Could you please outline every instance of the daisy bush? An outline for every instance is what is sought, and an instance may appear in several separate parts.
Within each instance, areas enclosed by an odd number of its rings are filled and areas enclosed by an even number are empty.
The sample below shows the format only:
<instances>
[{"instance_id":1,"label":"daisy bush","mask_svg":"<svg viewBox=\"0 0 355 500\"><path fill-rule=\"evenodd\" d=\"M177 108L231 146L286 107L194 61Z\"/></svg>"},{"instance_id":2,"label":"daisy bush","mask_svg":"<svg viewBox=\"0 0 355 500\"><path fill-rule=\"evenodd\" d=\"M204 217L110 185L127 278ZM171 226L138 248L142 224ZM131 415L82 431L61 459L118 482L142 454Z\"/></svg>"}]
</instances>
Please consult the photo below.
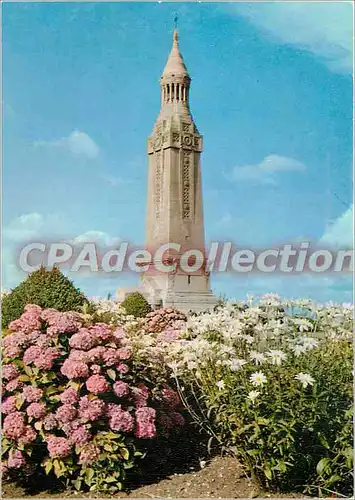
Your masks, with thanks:
<instances>
[{"instance_id":1,"label":"daisy bush","mask_svg":"<svg viewBox=\"0 0 355 500\"><path fill-rule=\"evenodd\" d=\"M149 370L132 355L133 344L127 333L138 327L136 323L116 306L105 303L97 304L94 313L86 311L82 314L42 308L36 305L27 305L22 316L9 325L10 333L3 338L2 398L3 430L3 472L6 476L17 479L24 475L53 474L67 485L80 489L117 491L123 487L127 470L132 468L149 447L149 442L171 438L184 424L179 394L163 380L158 382L149 377ZM107 322L98 321L105 315Z\"/></svg>"},{"instance_id":2,"label":"daisy bush","mask_svg":"<svg viewBox=\"0 0 355 500\"><path fill-rule=\"evenodd\" d=\"M328 495L333 492L349 496L352 492L352 431L350 409L353 403L352 382L353 344L352 340L353 310L351 305L317 305L307 301L283 301L276 295L266 295L257 304L251 299L246 303L227 303L211 312L189 317L185 332L161 354L165 364L172 370L182 398L197 423L206 429L219 444L235 453L263 488L283 490L295 490Z\"/></svg>"}]
</instances>

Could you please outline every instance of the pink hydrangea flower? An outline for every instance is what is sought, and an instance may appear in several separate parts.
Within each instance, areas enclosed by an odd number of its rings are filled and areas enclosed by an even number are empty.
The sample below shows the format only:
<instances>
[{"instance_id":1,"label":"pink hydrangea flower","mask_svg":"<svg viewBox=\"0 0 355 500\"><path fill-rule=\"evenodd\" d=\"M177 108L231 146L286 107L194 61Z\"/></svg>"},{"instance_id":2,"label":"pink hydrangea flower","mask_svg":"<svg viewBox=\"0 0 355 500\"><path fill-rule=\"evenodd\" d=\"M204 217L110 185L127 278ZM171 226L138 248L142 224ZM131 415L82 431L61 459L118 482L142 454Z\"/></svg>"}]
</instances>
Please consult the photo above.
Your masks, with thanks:
<instances>
[{"instance_id":1,"label":"pink hydrangea flower","mask_svg":"<svg viewBox=\"0 0 355 500\"><path fill-rule=\"evenodd\" d=\"M11 392L13 392L23 387L24 383L21 381L20 381L19 377L17 377L6 384L6 391Z\"/></svg>"},{"instance_id":2,"label":"pink hydrangea flower","mask_svg":"<svg viewBox=\"0 0 355 500\"><path fill-rule=\"evenodd\" d=\"M97 399L91 400L87 397L89 396L85 396L80 399L79 406L79 417L84 420L89 421L94 421L98 419L103 413L105 409L105 403L101 400Z\"/></svg>"},{"instance_id":3,"label":"pink hydrangea flower","mask_svg":"<svg viewBox=\"0 0 355 500\"><path fill-rule=\"evenodd\" d=\"M51 430L55 429L58 425L57 419L56 419L55 415L51 414L49 414L44 418L43 425L44 429L47 430Z\"/></svg>"},{"instance_id":4,"label":"pink hydrangea flower","mask_svg":"<svg viewBox=\"0 0 355 500\"><path fill-rule=\"evenodd\" d=\"M51 458L60 457L64 457L68 456L71 452L72 450L72 446L67 438L61 437L53 436L47 439L47 447Z\"/></svg>"},{"instance_id":5,"label":"pink hydrangea flower","mask_svg":"<svg viewBox=\"0 0 355 500\"><path fill-rule=\"evenodd\" d=\"M25 308L24 312L18 320L12 321L9 325L9 330L20 331L26 334L30 333L35 330L40 330L41 326L40 313L41 315L41 308L38 306L29 304Z\"/></svg>"},{"instance_id":6,"label":"pink hydrangea flower","mask_svg":"<svg viewBox=\"0 0 355 500\"><path fill-rule=\"evenodd\" d=\"M106 348L102 346L98 346L88 351L87 356L88 354L88 360L93 363L101 362L103 361L103 357L106 350Z\"/></svg>"},{"instance_id":7,"label":"pink hydrangea flower","mask_svg":"<svg viewBox=\"0 0 355 500\"><path fill-rule=\"evenodd\" d=\"M75 430L71 433L70 437L71 443L79 445L83 445L89 442L91 438L91 434L90 433L84 425L81 425Z\"/></svg>"},{"instance_id":8,"label":"pink hydrangea flower","mask_svg":"<svg viewBox=\"0 0 355 500\"><path fill-rule=\"evenodd\" d=\"M178 393L174 390L169 387L166 384L162 390L162 396L164 401L169 407L174 408L179 407L181 403L180 397Z\"/></svg>"},{"instance_id":9,"label":"pink hydrangea flower","mask_svg":"<svg viewBox=\"0 0 355 500\"><path fill-rule=\"evenodd\" d=\"M90 370L92 373L96 374L100 374L101 372L101 366L96 364L92 364L94 365L91 365Z\"/></svg>"},{"instance_id":10,"label":"pink hydrangea flower","mask_svg":"<svg viewBox=\"0 0 355 500\"><path fill-rule=\"evenodd\" d=\"M111 329L110 326L105 323L97 323L91 327L90 330L95 336L102 340L109 340L112 335Z\"/></svg>"},{"instance_id":11,"label":"pink hydrangea flower","mask_svg":"<svg viewBox=\"0 0 355 500\"><path fill-rule=\"evenodd\" d=\"M136 436L139 438L151 438L156 436L155 418L156 414L155 409L148 407L142 407L137 409L135 414L136 416Z\"/></svg>"},{"instance_id":12,"label":"pink hydrangea flower","mask_svg":"<svg viewBox=\"0 0 355 500\"><path fill-rule=\"evenodd\" d=\"M43 369L50 370L52 367L56 359L61 356L61 354L59 350L53 347L49 347L45 349L44 350L39 357L34 360L34 362L35 366L41 369Z\"/></svg>"},{"instance_id":13,"label":"pink hydrangea flower","mask_svg":"<svg viewBox=\"0 0 355 500\"><path fill-rule=\"evenodd\" d=\"M33 417L37 419L43 418L46 414L46 408L44 404L42 403L31 403L28 407L26 411L29 417Z\"/></svg>"},{"instance_id":14,"label":"pink hydrangea flower","mask_svg":"<svg viewBox=\"0 0 355 500\"><path fill-rule=\"evenodd\" d=\"M107 348L103 354L103 362L104 362L106 366L112 366L119 362L121 358L120 359L120 355L119 350L111 348Z\"/></svg>"},{"instance_id":15,"label":"pink hydrangea flower","mask_svg":"<svg viewBox=\"0 0 355 500\"><path fill-rule=\"evenodd\" d=\"M87 351L95 347L98 343L97 337L86 328L81 328L78 332L72 336L69 342L70 347Z\"/></svg>"},{"instance_id":16,"label":"pink hydrangea flower","mask_svg":"<svg viewBox=\"0 0 355 500\"><path fill-rule=\"evenodd\" d=\"M68 379L81 378L87 377L89 375L89 371L88 367L85 363L73 361L69 358L64 361L64 362L61 368L61 373L67 377Z\"/></svg>"},{"instance_id":17,"label":"pink hydrangea flower","mask_svg":"<svg viewBox=\"0 0 355 500\"><path fill-rule=\"evenodd\" d=\"M77 313L71 312L60 312L53 309L48 309L42 312L42 319L51 327L46 329L53 338L61 333L72 333L76 332L81 325L82 320L80 318Z\"/></svg>"},{"instance_id":18,"label":"pink hydrangea flower","mask_svg":"<svg viewBox=\"0 0 355 500\"><path fill-rule=\"evenodd\" d=\"M67 423L62 426L62 428L66 435L70 437L73 433L73 432L79 428L82 424L80 421L81 420L74 420L72 421Z\"/></svg>"},{"instance_id":19,"label":"pink hydrangea flower","mask_svg":"<svg viewBox=\"0 0 355 500\"><path fill-rule=\"evenodd\" d=\"M79 464L85 464L83 465L89 464L94 462L99 458L100 454L100 450L96 444L92 443L88 443L81 452L79 458Z\"/></svg>"},{"instance_id":20,"label":"pink hydrangea flower","mask_svg":"<svg viewBox=\"0 0 355 500\"><path fill-rule=\"evenodd\" d=\"M11 396L3 400L1 405L2 413L7 414L5 415L13 413L16 411L17 411L16 404L16 398L12 396Z\"/></svg>"},{"instance_id":21,"label":"pink hydrangea flower","mask_svg":"<svg viewBox=\"0 0 355 500\"><path fill-rule=\"evenodd\" d=\"M111 405L109 412L109 425L111 429L115 431L128 432L132 431L134 426L134 420L130 413L124 410L118 405Z\"/></svg>"},{"instance_id":22,"label":"pink hydrangea flower","mask_svg":"<svg viewBox=\"0 0 355 500\"><path fill-rule=\"evenodd\" d=\"M18 450L10 452L7 464L9 468L13 468L17 469L23 467L26 463L26 461L21 451Z\"/></svg>"},{"instance_id":23,"label":"pink hydrangea flower","mask_svg":"<svg viewBox=\"0 0 355 500\"><path fill-rule=\"evenodd\" d=\"M126 335L126 334L125 330L121 327L118 327L113 333L113 335L114 339L118 340L122 340L125 339Z\"/></svg>"},{"instance_id":24,"label":"pink hydrangea flower","mask_svg":"<svg viewBox=\"0 0 355 500\"><path fill-rule=\"evenodd\" d=\"M86 386L89 392L90 392L97 395L98 394L106 392L109 390L110 386L106 379L101 375L91 375L86 382Z\"/></svg>"},{"instance_id":25,"label":"pink hydrangea flower","mask_svg":"<svg viewBox=\"0 0 355 500\"><path fill-rule=\"evenodd\" d=\"M38 336L35 342L35 345L42 348L46 348L52 345L52 341L50 337L49 338L47 334L42 334Z\"/></svg>"},{"instance_id":26,"label":"pink hydrangea flower","mask_svg":"<svg viewBox=\"0 0 355 500\"><path fill-rule=\"evenodd\" d=\"M147 401L149 397L150 393L149 389L143 384L140 384L138 387L133 389L133 394L137 408L146 406L147 405Z\"/></svg>"},{"instance_id":27,"label":"pink hydrangea flower","mask_svg":"<svg viewBox=\"0 0 355 500\"><path fill-rule=\"evenodd\" d=\"M116 370L122 374L127 374L129 371L129 366L127 364L123 363L119 363L116 367Z\"/></svg>"},{"instance_id":28,"label":"pink hydrangea flower","mask_svg":"<svg viewBox=\"0 0 355 500\"><path fill-rule=\"evenodd\" d=\"M23 434L19 437L18 442L21 444L29 444L36 440L37 436L37 433L30 425L26 426Z\"/></svg>"},{"instance_id":29,"label":"pink hydrangea flower","mask_svg":"<svg viewBox=\"0 0 355 500\"><path fill-rule=\"evenodd\" d=\"M88 352L83 351L74 349L73 348L70 352L68 360L69 358L71 361L87 363L91 360L90 359Z\"/></svg>"},{"instance_id":30,"label":"pink hydrangea flower","mask_svg":"<svg viewBox=\"0 0 355 500\"><path fill-rule=\"evenodd\" d=\"M10 381L16 378L20 375L20 373L16 365L10 364L6 365L5 364L2 368L2 378L6 380Z\"/></svg>"},{"instance_id":31,"label":"pink hydrangea flower","mask_svg":"<svg viewBox=\"0 0 355 500\"><path fill-rule=\"evenodd\" d=\"M27 335L29 342L32 343L36 342L38 338L42 336L42 332L39 330L31 332Z\"/></svg>"},{"instance_id":32,"label":"pink hydrangea flower","mask_svg":"<svg viewBox=\"0 0 355 500\"><path fill-rule=\"evenodd\" d=\"M29 342L28 336L22 332L16 332L6 336L3 340L4 352L3 350L4 357L12 358L16 358L22 354L22 350L28 346Z\"/></svg>"},{"instance_id":33,"label":"pink hydrangea flower","mask_svg":"<svg viewBox=\"0 0 355 500\"><path fill-rule=\"evenodd\" d=\"M77 409L73 406L70 404L64 404L58 408L55 415L56 419L59 423L64 424L74 420L77 414Z\"/></svg>"},{"instance_id":34,"label":"pink hydrangea flower","mask_svg":"<svg viewBox=\"0 0 355 500\"><path fill-rule=\"evenodd\" d=\"M13 439L17 439L24 433L25 429L25 422L24 413L17 411L6 416L3 422L3 432L6 437Z\"/></svg>"},{"instance_id":35,"label":"pink hydrangea flower","mask_svg":"<svg viewBox=\"0 0 355 500\"><path fill-rule=\"evenodd\" d=\"M79 395L77 391L73 388L69 387L70 388L65 389L63 393L60 395L60 399L63 404L72 404L78 401L79 399Z\"/></svg>"},{"instance_id":36,"label":"pink hydrangea flower","mask_svg":"<svg viewBox=\"0 0 355 500\"><path fill-rule=\"evenodd\" d=\"M30 346L25 352L23 358L23 362L27 364L29 364L33 362L43 354L43 350L40 346L36 345L32 346Z\"/></svg>"},{"instance_id":37,"label":"pink hydrangea flower","mask_svg":"<svg viewBox=\"0 0 355 500\"><path fill-rule=\"evenodd\" d=\"M117 350L119 357L119 359L123 360L127 360L131 358L131 351L129 349L123 348L121 348Z\"/></svg>"},{"instance_id":38,"label":"pink hydrangea flower","mask_svg":"<svg viewBox=\"0 0 355 500\"><path fill-rule=\"evenodd\" d=\"M41 398L43 395L43 391L40 389L33 386L25 386L23 390L23 395L25 400L30 403L33 402L38 402Z\"/></svg>"},{"instance_id":39,"label":"pink hydrangea flower","mask_svg":"<svg viewBox=\"0 0 355 500\"><path fill-rule=\"evenodd\" d=\"M185 419L180 413L176 412L172 412L171 415L172 420L174 423L176 425L180 427L184 426L185 424Z\"/></svg>"},{"instance_id":40,"label":"pink hydrangea flower","mask_svg":"<svg viewBox=\"0 0 355 500\"><path fill-rule=\"evenodd\" d=\"M115 393L118 397L122 397L128 395L130 391L129 389L129 385L126 383L122 381L118 381L113 384L113 389Z\"/></svg>"}]
</instances>

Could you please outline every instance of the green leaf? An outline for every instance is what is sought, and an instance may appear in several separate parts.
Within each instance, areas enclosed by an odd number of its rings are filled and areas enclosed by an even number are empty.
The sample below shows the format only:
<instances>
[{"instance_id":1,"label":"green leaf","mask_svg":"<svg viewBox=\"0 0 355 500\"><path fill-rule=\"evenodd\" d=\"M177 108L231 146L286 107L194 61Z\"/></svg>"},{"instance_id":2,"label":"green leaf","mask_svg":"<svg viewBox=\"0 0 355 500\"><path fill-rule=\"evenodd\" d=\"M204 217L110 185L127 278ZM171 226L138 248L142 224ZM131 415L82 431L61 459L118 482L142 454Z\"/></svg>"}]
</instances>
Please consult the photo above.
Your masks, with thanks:
<instances>
[{"instance_id":1,"label":"green leaf","mask_svg":"<svg viewBox=\"0 0 355 500\"><path fill-rule=\"evenodd\" d=\"M81 478L77 478L74 482L75 483L73 483L76 490L79 491L81 488L82 481Z\"/></svg>"},{"instance_id":2,"label":"green leaf","mask_svg":"<svg viewBox=\"0 0 355 500\"><path fill-rule=\"evenodd\" d=\"M327 481L327 485L331 485L337 482L342 480L343 478L338 475L335 474L331 476Z\"/></svg>"},{"instance_id":3,"label":"green leaf","mask_svg":"<svg viewBox=\"0 0 355 500\"><path fill-rule=\"evenodd\" d=\"M328 465L330 463L330 459L326 457L325 457L319 461L317 465L316 470L318 475L321 475L322 473Z\"/></svg>"},{"instance_id":4,"label":"green leaf","mask_svg":"<svg viewBox=\"0 0 355 500\"><path fill-rule=\"evenodd\" d=\"M89 487L91 484L91 482L94 476L94 470L91 468L87 468L85 472L85 482Z\"/></svg>"},{"instance_id":5,"label":"green leaf","mask_svg":"<svg viewBox=\"0 0 355 500\"><path fill-rule=\"evenodd\" d=\"M128 460L129 458L129 450L126 448L121 448L120 452L122 456L125 460Z\"/></svg>"},{"instance_id":6,"label":"green leaf","mask_svg":"<svg viewBox=\"0 0 355 500\"><path fill-rule=\"evenodd\" d=\"M48 475L53 468L53 464L51 460L48 460L45 465L45 473Z\"/></svg>"},{"instance_id":7,"label":"green leaf","mask_svg":"<svg viewBox=\"0 0 355 500\"><path fill-rule=\"evenodd\" d=\"M24 402L24 399L21 395L17 395L15 405L18 411L19 410L20 410Z\"/></svg>"},{"instance_id":8,"label":"green leaf","mask_svg":"<svg viewBox=\"0 0 355 500\"><path fill-rule=\"evenodd\" d=\"M108 369L107 372L108 377L113 380L116 380L116 371L113 369Z\"/></svg>"},{"instance_id":9,"label":"green leaf","mask_svg":"<svg viewBox=\"0 0 355 500\"><path fill-rule=\"evenodd\" d=\"M266 477L267 477L267 479L271 480L273 476L271 469L267 464L264 468L264 472Z\"/></svg>"},{"instance_id":10,"label":"green leaf","mask_svg":"<svg viewBox=\"0 0 355 500\"><path fill-rule=\"evenodd\" d=\"M117 478L113 476L109 476L105 478L105 481L108 483L113 483L117 482Z\"/></svg>"}]
</instances>

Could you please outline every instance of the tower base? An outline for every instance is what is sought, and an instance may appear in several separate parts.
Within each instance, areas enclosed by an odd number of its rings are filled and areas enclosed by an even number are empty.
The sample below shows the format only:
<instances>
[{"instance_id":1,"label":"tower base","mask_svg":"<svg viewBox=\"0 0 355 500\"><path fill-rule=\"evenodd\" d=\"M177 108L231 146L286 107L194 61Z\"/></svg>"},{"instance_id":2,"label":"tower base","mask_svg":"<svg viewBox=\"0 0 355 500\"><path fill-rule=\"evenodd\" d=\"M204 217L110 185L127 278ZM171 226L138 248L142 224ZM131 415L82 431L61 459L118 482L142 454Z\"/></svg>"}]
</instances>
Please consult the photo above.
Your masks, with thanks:
<instances>
[{"instance_id":1,"label":"tower base","mask_svg":"<svg viewBox=\"0 0 355 500\"><path fill-rule=\"evenodd\" d=\"M139 286L135 288L126 288L118 289L116 293L116 298L117 302L122 303L125 298L135 292L142 294L146 299L153 309L172 307L184 313L193 312L203 312L214 308L218 304L219 300L205 285L205 279L208 283L208 278L201 276L201 280L194 281L194 285L190 289L174 289L175 287L163 286L169 283L160 282L153 278L144 278Z\"/></svg>"}]
</instances>

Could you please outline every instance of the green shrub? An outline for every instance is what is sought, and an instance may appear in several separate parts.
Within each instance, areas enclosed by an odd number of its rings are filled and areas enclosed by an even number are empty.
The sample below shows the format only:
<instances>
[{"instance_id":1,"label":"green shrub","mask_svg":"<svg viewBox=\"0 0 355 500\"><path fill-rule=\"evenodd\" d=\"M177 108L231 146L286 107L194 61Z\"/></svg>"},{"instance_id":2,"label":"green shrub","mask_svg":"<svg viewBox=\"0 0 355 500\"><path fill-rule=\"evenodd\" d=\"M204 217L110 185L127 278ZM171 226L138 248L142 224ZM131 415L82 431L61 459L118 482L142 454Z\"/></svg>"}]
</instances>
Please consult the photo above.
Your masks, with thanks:
<instances>
[{"instance_id":1,"label":"green shrub","mask_svg":"<svg viewBox=\"0 0 355 500\"><path fill-rule=\"evenodd\" d=\"M147 301L144 296L137 292L135 292L130 295L122 302L121 306L124 308L128 315L131 315L137 318L144 317L151 311L151 307Z\"/></svg>"},{"instance_id":2,"label":"green shrub","mask_svg":"<svg viewBox=\"0 0 355 500\"><path fill-rule=\"evenodd\" d=\"M35 304L45 308L54 308L61 312L70 311L78 311L87 301L83 293L73 285L71 281L61 273L59 269L55 267L49 270L43 267L32 273L20 284L9 293L2 298L2 327L7 328L11 321L18 319L24 311L24 307L28 304Z\"/></svg>"}]
</instances>

